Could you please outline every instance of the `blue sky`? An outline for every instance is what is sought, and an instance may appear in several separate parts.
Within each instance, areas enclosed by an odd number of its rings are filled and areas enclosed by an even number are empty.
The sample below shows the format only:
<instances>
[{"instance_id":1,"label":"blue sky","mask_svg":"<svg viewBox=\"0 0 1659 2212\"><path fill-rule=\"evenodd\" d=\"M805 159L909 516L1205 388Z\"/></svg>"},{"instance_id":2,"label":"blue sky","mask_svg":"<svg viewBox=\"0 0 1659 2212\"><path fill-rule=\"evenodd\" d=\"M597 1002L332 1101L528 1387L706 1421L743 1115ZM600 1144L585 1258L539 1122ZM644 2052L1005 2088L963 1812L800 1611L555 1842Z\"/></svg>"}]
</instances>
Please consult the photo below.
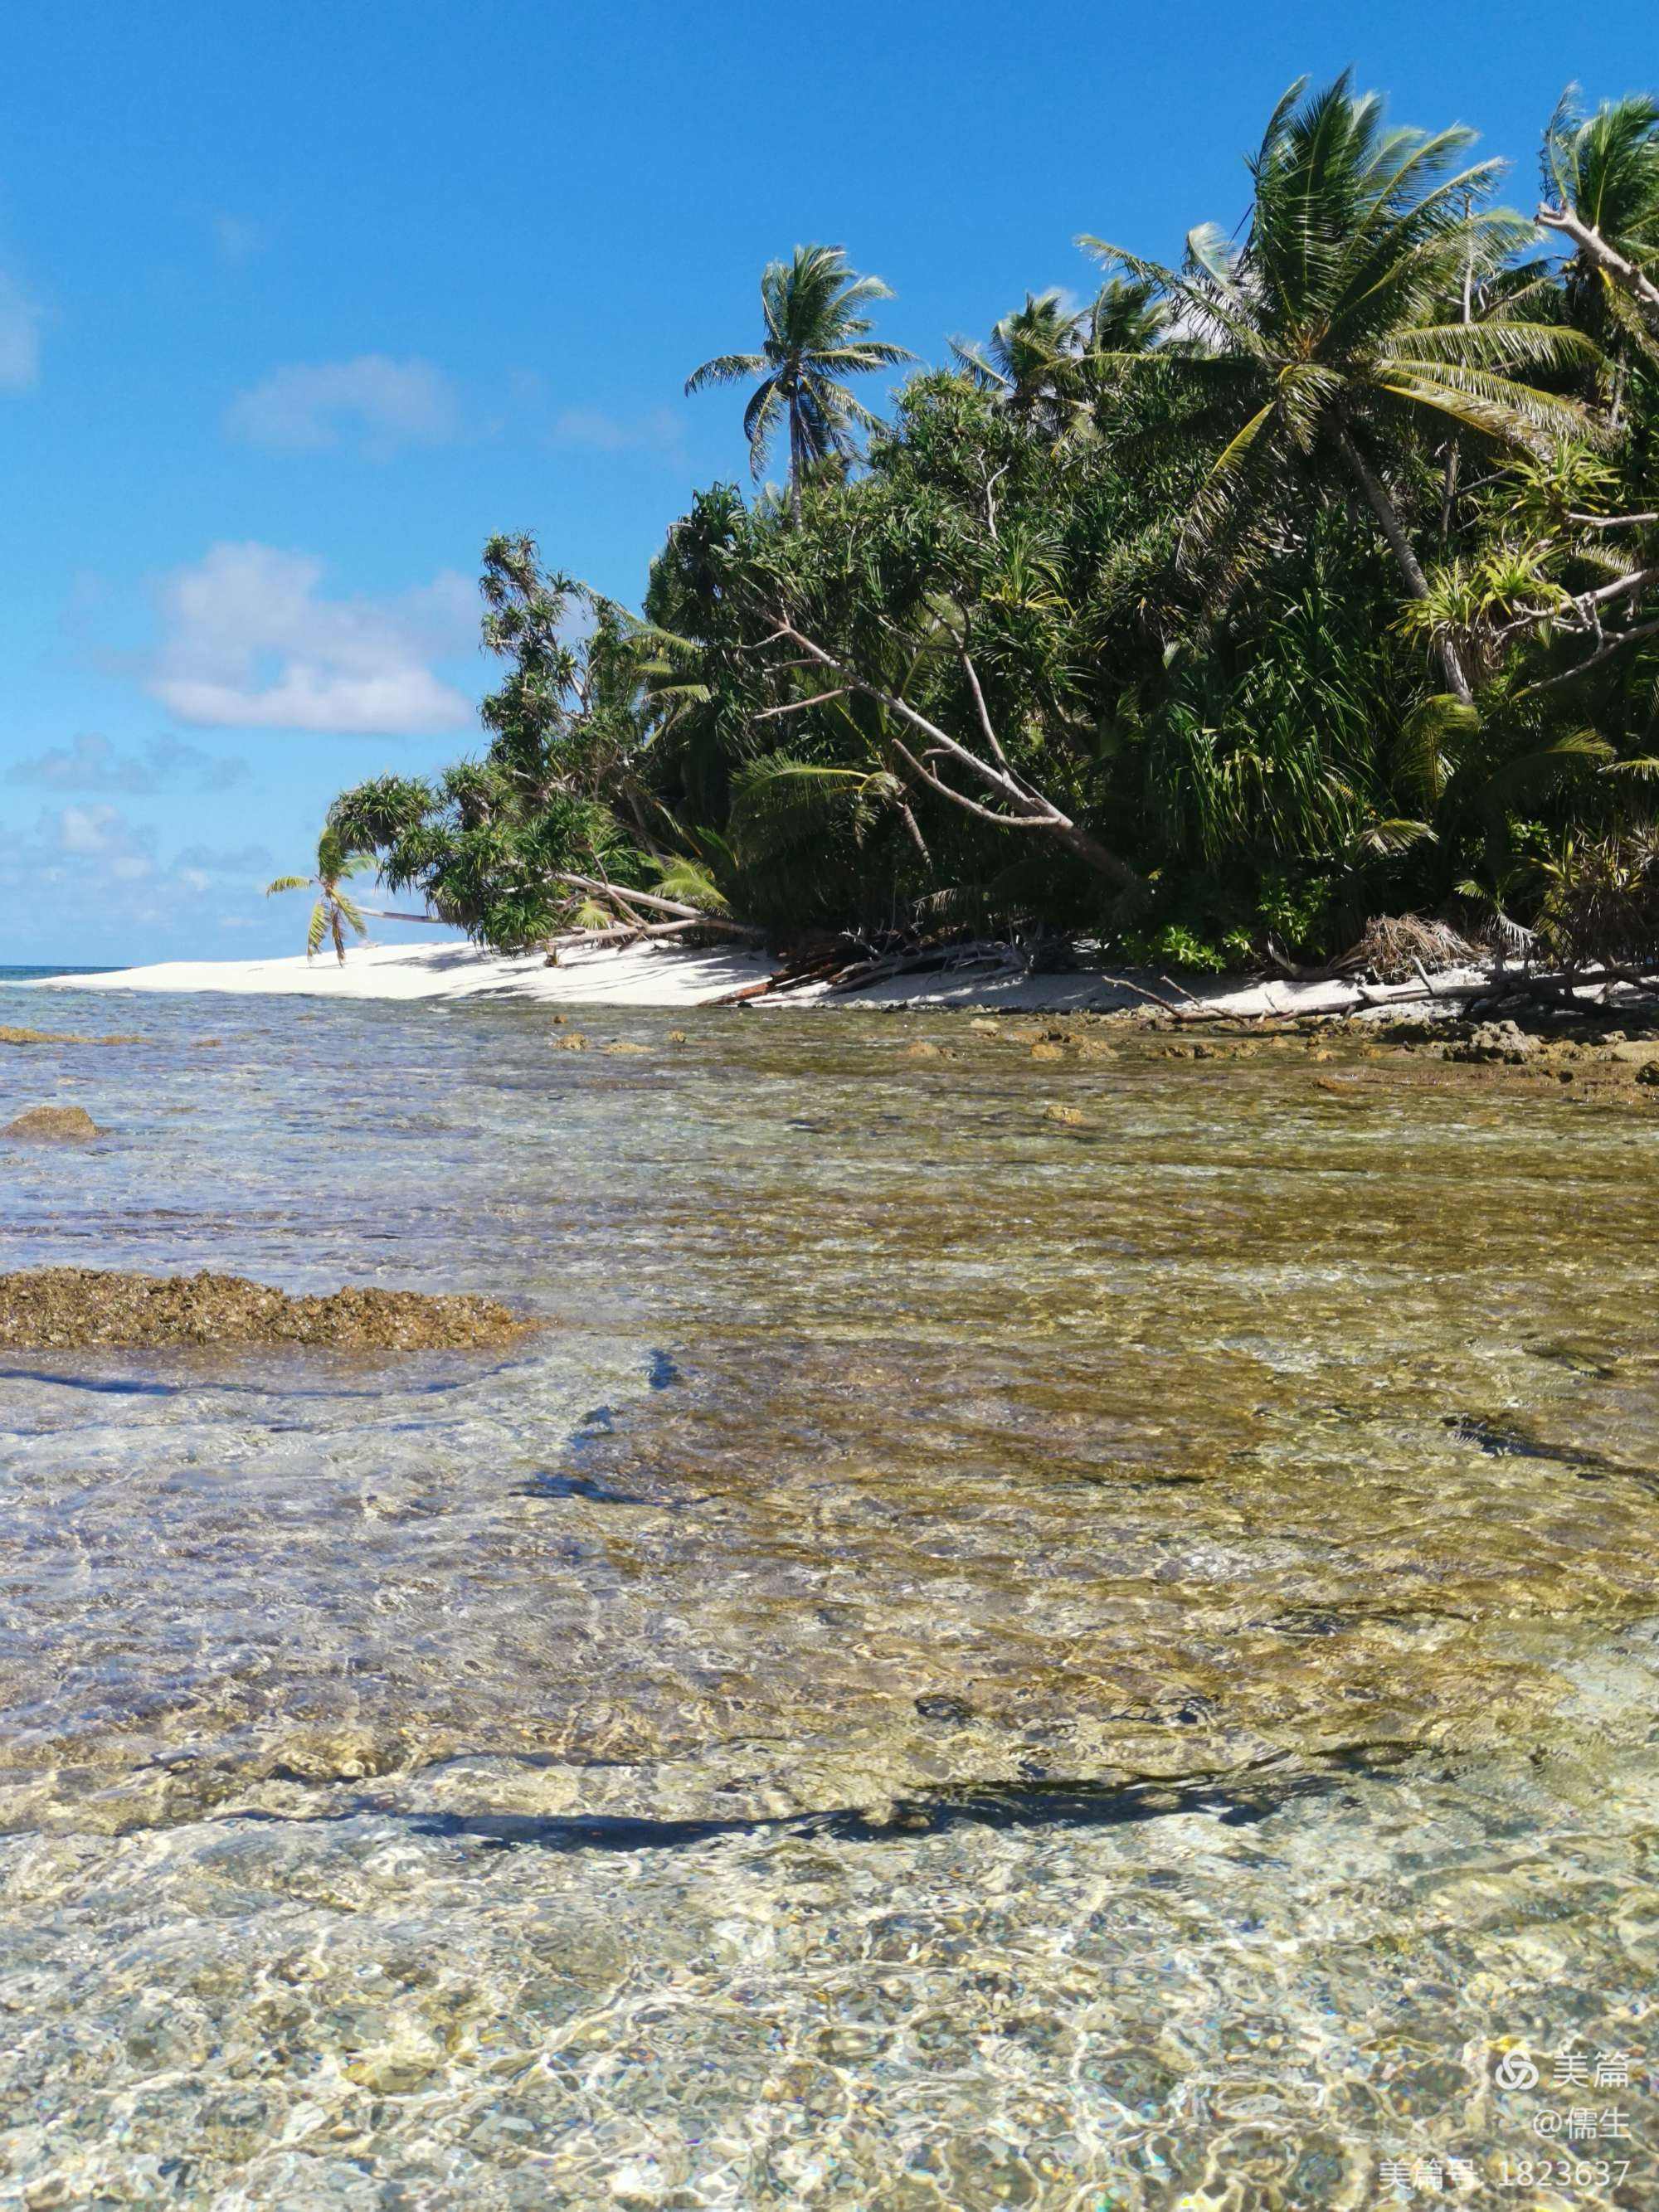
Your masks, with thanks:
<instances>
[{"instance_id":1,"label":"blue sky","mask_svg":"<svg viewBox=\"0 0 1659 2212\"><path fill-rule=\"evenodd\" d=\"M270 874L302 867L332 793L370 773L431 767L477 744L474 564L491 531L532 528L550 557L617 596L636 601L652 550L695 485L744 473L739 393L681 398L685 373L710 353L754 343L760 266L801 240L834 241L896 288L882 331L932 360L1036 288L1090 284L1078 231L1170 256L1190 223L1239 214L1246 150L1289 79L1352 65L1406 122L1467 121L1516 167L1508 197L1531 208L1540 127L1568 78L1601 98L1659 78L1651 0L1609 0L1591 16L1528 1L1144 7L853 3L825 19L755 4L565 6L522 0L82 2L13 15L0 93L0 446L8 496L0 548L0 963L240 957L297 948L304 907L259 896Z\"/></svg>"}]
</instances>

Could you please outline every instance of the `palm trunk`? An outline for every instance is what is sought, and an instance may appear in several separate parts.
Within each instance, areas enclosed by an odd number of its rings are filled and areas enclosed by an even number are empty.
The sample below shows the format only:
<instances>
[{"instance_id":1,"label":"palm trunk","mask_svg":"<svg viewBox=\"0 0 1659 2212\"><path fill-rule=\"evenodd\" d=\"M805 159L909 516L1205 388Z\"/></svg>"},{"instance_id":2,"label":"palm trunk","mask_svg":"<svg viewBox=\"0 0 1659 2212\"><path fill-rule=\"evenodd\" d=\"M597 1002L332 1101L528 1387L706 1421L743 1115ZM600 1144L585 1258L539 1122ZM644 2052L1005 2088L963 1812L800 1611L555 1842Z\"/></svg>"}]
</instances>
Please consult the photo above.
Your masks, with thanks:
<instances>
[{"instance_id":1,"label":"palm trunk","mask_svg":"<svg viewBox=\"0 0 1659 2212\"><path fill-rule=\"evenodd\" d=\"M1337 432L1337 442L1345 461L1367 501L1395 556L1411 597L1422 601L1429 596L1427 580L1413 550L1401 517L1379 477L1368 464L1349 430L1343 428ZM1462 705L1473 705L1473 694L1455 644L1449 638L1441 638L1437 648L1449 684Z\"/></svg>"},{"instance_id":2,"label":"palm trunk","mask_svg":"<svg viewBox=\"0 0 1659 2212\"><path fill-rule=\"evenodd\" d=\"M792 520L798 526L801 518L801 453L802 440L797 394L792 390L789 400L790 447L789 488Z\"/></svg>"}]
</instances>

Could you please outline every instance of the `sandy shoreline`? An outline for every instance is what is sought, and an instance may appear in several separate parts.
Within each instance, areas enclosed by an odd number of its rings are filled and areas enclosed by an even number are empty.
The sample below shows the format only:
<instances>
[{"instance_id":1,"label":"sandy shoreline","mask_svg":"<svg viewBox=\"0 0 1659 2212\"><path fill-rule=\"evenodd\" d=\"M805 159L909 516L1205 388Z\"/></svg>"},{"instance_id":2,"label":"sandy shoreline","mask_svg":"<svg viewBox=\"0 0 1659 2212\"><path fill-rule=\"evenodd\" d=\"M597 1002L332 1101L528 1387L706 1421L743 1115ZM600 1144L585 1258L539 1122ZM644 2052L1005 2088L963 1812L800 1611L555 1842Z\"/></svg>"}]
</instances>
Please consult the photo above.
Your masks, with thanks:
<instances>
[{"instance_id":1,"label":"sandy shoreline","mask_svg":"<svg viewBox=\"0 0 1659 2212\"><path fill-rule=\"evenodd\" d=\"M763 956L738 951L604 947L567 956L557 968L547 967L540 955L495 956L464 942L434 945L370 945L352 950L346 964L297 956L264 960L175 963L96 974L39 979L21 988L59 990L305 995L336 999L410 1000L489 997L571 1006L625 1006L689 1009L708 1005L767 976L775 964ZM1236 1014L1343 1012L1357 1004L1353 987L1340 981L1255 981L1243 985L1210 976L1170 979L1124 970L1127 981L1094 969L1037 975L969 969L959 974L925 973L898 977L827 1003L1063 1014L1150 1006L1134 982L1167 1000L1183 991L1216 1012ZM826 1003L822 988L750 1002L759 1010ZM1399 995L1408 1001L1421 995L1407 987Z\"/></svg>"},{"instance_id":2,"label":"sandy shoreline","mask_svg":"<svg viewBox=\"0 0 1659 2212\"><path fill-rule=\"evenodd\" d=\"M106 991L291 995L337 999L412 1000L489 996L564 1004L687 1007L708 1003L770 973L772 963L743 954L600 947L550 969L539 953L514 957L487 953L463 940L437 945L355 946L343 966L331 957L309 961L302 955L261 960L172 963L97 974L40 979L23 988Z\"/></svg>"}]
</instances>

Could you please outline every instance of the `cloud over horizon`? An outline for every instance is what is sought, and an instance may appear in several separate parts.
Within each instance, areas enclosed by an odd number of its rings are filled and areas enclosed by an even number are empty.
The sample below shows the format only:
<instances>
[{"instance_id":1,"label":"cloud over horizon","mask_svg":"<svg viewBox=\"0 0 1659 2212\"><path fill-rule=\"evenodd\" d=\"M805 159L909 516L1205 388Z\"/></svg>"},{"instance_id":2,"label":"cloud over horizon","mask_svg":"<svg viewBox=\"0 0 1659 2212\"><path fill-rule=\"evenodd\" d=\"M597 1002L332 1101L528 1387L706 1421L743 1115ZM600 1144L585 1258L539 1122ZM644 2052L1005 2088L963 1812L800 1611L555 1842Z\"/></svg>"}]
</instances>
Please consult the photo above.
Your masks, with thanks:
<instances>
[{"instance_id":1,"label":"cloud over horizon","mask_svg":"<svg viewBox=\"0 0 1659 2212\"><path fill-rule=\"evenodd\" d=\"M251 771L247 761L238 756L217 756L167 736L153 740L142 752L121 753L101 734L80 733L68 744L13 763L6 772L6 781L69 792L144 794L184 789L203 793L221 793L246 780Z\"/></svg>"},{"instance_id":2,"label":"cloud over horizon","mask_svg":"<svg viewBox=\"0 0 1659 2212\"><path fill-rule=\"evenodd\" d=\"M433 363L416 357L398 361L378 353L333 362L295 363L279 367L232 402L225 415L225 428L234 437L271 450L299 453L334 449L354 441L367 458L384 460L403 445L445 443L459 434L459 410L453 385Z\"/></svg>"},{"instance_id":3,"label":"cloud over horizon","mask_svg":"<svg viewBox=\"0 0 1659 2212\"><path fill-rule=\"evenodd\" d=\"M427 735L464 732L475 720L474 702L437 675L432 664L465 650L477 638L477 597L473 583L455 571L442 571L430 584L386 598L331 599L323 595L324 563L315 557L251 542L215 544L199 562L172 572L159 588L161 641L145 682L148 691L180 720L193 726L279 729L355 735Z\"/></svg>"},{"instance_id":4,"label":"cloud over horizon","mask_svg":"<svg viewBox=\"0 0 1659 2212\"><path fill-rule=\"evenodd\" d=\"M43 811L36 825L35 843L47 857L94 860L117 882L138 881L154 873L154 831L135 830L115 806L106 802L66 806L56 812Z\"/></svg>"},{"instance_id":5,"label":"cloud over horizon","mask_svg":"<svg viewBox=\"0 0 1659 2212\"><path fill-rule=\"evenodd\" d=\"M249 921L261 914L264 883L273 871L272 854L255 842L230 850L189 844L165 863L159 856L157 832L149 825L136 825L111 802L94 801L41 810L31 830L21 831L10 825L0 845L0 895L21 918L17 934L24 949L56 957L64 938L144 928L160 931L185 951L204 927L242 926L237 915L212 910L237 901Z\"/></svg>"}]
</instances>

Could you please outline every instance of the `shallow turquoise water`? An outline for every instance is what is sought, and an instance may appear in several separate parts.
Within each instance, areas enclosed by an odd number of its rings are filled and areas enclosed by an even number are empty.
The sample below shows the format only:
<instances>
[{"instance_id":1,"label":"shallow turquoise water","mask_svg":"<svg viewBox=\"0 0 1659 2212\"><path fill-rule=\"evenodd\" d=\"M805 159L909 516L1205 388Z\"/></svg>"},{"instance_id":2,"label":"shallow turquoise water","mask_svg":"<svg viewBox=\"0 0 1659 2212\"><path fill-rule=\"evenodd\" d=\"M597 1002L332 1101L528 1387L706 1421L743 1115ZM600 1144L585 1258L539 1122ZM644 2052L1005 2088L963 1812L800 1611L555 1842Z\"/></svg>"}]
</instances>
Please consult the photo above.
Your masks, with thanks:
<instances>
[{"instance_id":1,"label":"shallow turquoise water","mask_svg":"<svg viewBox=\"0 0 1659 2212\"><path fill-rule=\"evenodd\" d=\"M1647 2205L1653 2201L1659 1415L1655 1118L1445 1070L1175 1063L1144 1054L1054 1066L959 1024L870 1014L592 1015L585 1053L538 1010L0 993L0 1023L137 1036L132 1044L8 1049L0 1106L83 1103L107 1134L90 1147L5 1152L3 1263L233 1268L303 1290L355 1280L507 1294L548 1321L527 1350L488 1363L3 1355L0 1384L0 2204L1292 2207L1387 2203L1444 2160L1443 2202ZM1534 2087L1494 2078L1507 2045L1537 2063ZM1568 2140L1574 2111L1628 2132ZM1541 2193L1522 2161L1569 2161Z\"/></svg>"}]
</instances>

